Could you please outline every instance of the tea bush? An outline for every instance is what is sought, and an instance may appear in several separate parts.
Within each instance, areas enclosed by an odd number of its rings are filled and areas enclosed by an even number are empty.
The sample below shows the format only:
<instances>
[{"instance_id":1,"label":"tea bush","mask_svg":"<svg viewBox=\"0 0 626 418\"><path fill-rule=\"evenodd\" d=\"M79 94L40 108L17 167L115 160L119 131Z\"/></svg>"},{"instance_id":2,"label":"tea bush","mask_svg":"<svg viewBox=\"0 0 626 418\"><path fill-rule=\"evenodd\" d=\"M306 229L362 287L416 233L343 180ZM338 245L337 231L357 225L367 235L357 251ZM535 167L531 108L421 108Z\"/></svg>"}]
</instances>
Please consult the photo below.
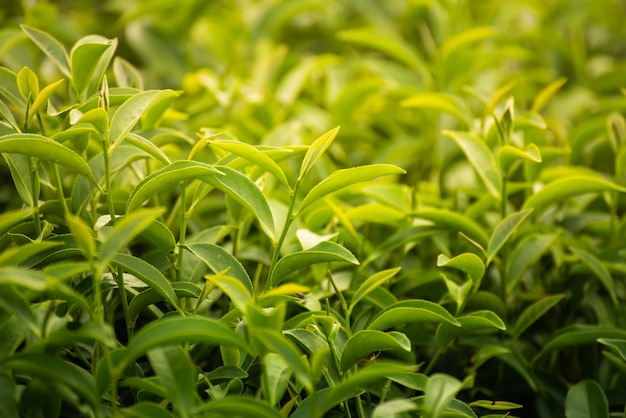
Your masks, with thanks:
<instances>
[{"instance_id":1,"label":"tea bush","mask_svg":"<svg viewBox=\"0 0 626 418\"><path fill-rule=\"evenodd\" d=\"M0 149L3 179L0 194L0 415L8 417L71 416L179 417L202 416L257 417L626 417L625 234L626 159L624 6L620 1L506 1L322 0L186 2L128 1L24 2L5 5L0 16Z\"/></svg>"}]
</instances>

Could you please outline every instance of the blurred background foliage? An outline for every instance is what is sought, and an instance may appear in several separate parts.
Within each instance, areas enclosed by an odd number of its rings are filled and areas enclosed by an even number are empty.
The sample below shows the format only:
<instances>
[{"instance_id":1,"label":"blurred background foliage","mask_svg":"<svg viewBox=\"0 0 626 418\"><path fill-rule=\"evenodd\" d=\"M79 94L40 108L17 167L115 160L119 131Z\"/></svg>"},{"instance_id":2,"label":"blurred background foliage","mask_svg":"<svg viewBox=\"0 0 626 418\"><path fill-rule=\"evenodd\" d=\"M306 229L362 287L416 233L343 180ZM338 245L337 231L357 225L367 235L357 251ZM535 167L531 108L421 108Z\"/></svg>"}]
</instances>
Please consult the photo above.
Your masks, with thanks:
<instances>
[{"instance_id":1,"label":"blurred background foliage","mask_svg":"<svg viewBox=\"0 0 626 418\"><path fill-rule=\"evenodd\" d=\"M501 116L515 97L515 145L538 145L544 162L515 172L510 181L523 192L510 194L511 209L519 206L542 171L545 183L559 177L559 171L547 168L570 165L564 169L591 168L625 185L611 161L616 158L606 126L611 114L626 112L625 82L626 66L626 3L620 0L386 0L149 0L72 1L0 0L0 64L16 72L25 66L35 69L46 85L63 77L18 26L23 23L46 31L69 46L88 33L119 39L115 59L128 70L126 80L109 73L112 85L157 89L170 88L182 93L161 122L192 139L198 133L219 132L250 144L279 146L305 144L339 124L342 129L317 177L323 178L334 169L378 162L396 164L407 170L399 186L369 190L370 195L405 214L418 207L448 208L465 214L492 229L501 218L468 160L453 140L441 134L446 129L479 133L493 150L499 139L494 115ZM451 244L443 239L435 245L421 247L408 254L388 254L376 267L402 266L408 278L418 268L431 274L420 283L400 280L392 290L403 297L424 297L435 300L444 292L442 282L428 288L437 256ZM513 302L501 301L492 310L510 318L528 302L543 295L567 291L570 285L560 267L559 250L541 267L550 270L543 288L533 293L524 288ZM504 369L494 367L481 384L489 388L493 381L505 382L492 390L496 394L531 406L537 394L514 387L526 383L501 376ZM588 241L605 251L610 240L593 228L593 205L583 200L577 211L588 211L589 218L569 218L572 233L591 230ZM584 296L576 294L565 312L570 323L612 321L601 307L577 306ZM570 358L575 367L563 360L562 375L571 382L596 373L597 360L582 362ZM395 224L367 226L370 243L382 243L392 230L411 226L401 215ZM538 346L563 325L549 314L534 338ZM158 144L170 157L187 155L193 141L174 147ZM15 194L11 183L0 186L3 200ZM567 218L567 213L548 214L541 221ZM451 359L445 367L461 369L467 366ZM510 393L523 393L534 399L518 399ZM539 379L553 379L559 388L563 381L539 374ZM372 221L371 215L363 214L363 224ZM463 242L457 252L470 246Z\"/></svg>"}]
</instances>

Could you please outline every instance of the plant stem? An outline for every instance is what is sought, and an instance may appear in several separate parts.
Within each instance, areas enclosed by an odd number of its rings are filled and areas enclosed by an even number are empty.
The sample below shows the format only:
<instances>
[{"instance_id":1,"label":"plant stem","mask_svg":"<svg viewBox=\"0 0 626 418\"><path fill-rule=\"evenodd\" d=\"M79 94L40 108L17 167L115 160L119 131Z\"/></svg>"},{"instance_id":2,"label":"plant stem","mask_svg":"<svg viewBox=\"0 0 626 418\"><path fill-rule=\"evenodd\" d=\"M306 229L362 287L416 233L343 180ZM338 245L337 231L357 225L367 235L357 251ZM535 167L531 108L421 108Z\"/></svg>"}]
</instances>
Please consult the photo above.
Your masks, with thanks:
<instances>
[{"instance_id":1,"label":"plant stem","mask_svg":"<svg viewBox=\"0 0 626 418\"><path fill-rule=\"evenodd\" d=\"M264 288L267 289L269 285L273 282L273 275L279 255L287 233L289 228L291 224L295 218L293 215L297 193L299 186L299 180L295 185L293 190L291 193L290 200L283 227L279 238L275 246L272 256L269 272L268 279L265 284Z\"/></svg>"},{"instance_id":2,"label":"plant stem","mask_svg":"<svg viewBox=\"0 0 626 418\"><path fill-rule=\"evenodd\" d=\"M179 227L179 238L177 260L177 281L182 281L183 277L182 276L184 253L182 246L184 246L186 237L187 222L186 205L186 182L182 181L180 188L181 188L180 195L180 207L179 212L180 216Z\"/></svg>"},{"instance_id":3,"label":"plant stem","mask_svg":"<svg viewBox=\"0 0 626 418\"><path fill-rule=\"evenodd\" d=\"M31 173L31 185L32 203L33 219L35 227L35 231L37 236L41 236L41 222L39 214L39 179L37 167L37 163L35 159L31 157L29 160L29 166Z\"/></svg>"},{"instance_id":4,"label":"plant stem","mask_svg":"<svg viewBox=\"0 0 626 418\"><path fill-rule=\"evenodd\" d=\"M69 215L70 213L69 209L67 205L63 191L63 186L59 172L57 164L51 164L51 169L54 183L57 189L57 194L65 215Z\"/></svg>"}]
</instances>

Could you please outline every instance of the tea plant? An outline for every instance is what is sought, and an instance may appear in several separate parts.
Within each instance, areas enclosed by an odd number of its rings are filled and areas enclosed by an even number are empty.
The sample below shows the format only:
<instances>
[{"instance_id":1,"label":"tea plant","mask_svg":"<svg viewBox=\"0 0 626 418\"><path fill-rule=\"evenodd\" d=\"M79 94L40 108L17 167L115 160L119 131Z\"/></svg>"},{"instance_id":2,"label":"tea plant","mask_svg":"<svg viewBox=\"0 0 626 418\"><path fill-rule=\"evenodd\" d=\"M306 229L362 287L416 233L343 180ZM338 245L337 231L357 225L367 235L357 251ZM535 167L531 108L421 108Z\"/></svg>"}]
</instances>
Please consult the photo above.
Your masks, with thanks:
<instances>
[{"instance_id":1,"label":"tea plant","mask_svg":"<svg viewBox=\"0 0 626 418\"><path fill-rule=\"evenodd\" d=\"M111 5L101 23L88 18L92 1L65 11L73 32L98 30L102 35L73 36L44 20L42 11L55 12L53 4L24 5L26 25L9 22L0 41L0 149L5 177L0 224L0 412L8 417L27 416L348 416L369 417L624 416L626 349L623 248L625 103L620 77L618 3L607 1L604 9L586 15L565 1L549 1L540 8L529 2L359 2L204 2ZM6 20L20 14L8 8Z\"/></svg>"}]
</instances>

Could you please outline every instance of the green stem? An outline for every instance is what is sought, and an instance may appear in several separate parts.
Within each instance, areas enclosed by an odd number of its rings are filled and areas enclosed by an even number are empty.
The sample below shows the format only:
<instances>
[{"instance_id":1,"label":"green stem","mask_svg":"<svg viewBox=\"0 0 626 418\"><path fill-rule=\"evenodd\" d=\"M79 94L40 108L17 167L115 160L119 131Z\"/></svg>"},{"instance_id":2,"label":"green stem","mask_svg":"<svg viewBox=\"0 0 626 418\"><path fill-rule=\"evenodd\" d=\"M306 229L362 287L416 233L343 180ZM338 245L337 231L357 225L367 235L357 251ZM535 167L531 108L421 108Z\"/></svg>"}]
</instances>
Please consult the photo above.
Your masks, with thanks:
<instances>
[{"instance_id":1,"label":"green stem","mask_svg":"<svg viewBox=\"0 0 626 418\"><path fill-rule=\"evenodd\" d=\"M269 272L268 279L265 284L265 289L267 289L270 284L273 280L273 275L280 252L285 239L289 228L291 224L295 218L293 215L297 193L299 186L299 182L296 182L293 190L291 193L290 200L284 224L281 233L277 242L274 249L271 261Z\"/></svg>"},{"instance_id":2,"label":"green stem","mask_svg":"<svg viewBox=\"0 0 626 418\"><path fill-rule=\"evenodd\" d=\"M362 402L361 397L360 395L357 395L356 399L357 413L359 418L365 418L366 416L363 406Z\"/></svg>"},{"instance_id":3,"label":"green stem","mask_svg":"<svg viewBox=\"0 0 626 418\"><path fill-rule=\"evenodd\" d=\"M51 164L52 177L56 187L59 200L64 211L65 215L69 215L70 213L63 191L63 186L59 172L57 164Z\"/></svg>"},{"instance_id":4,"label":"green stem","mask_svg":"<svg viewBox=\"0 0 626 418\"><path fill-rule=\"evenodd\" d=\"M180 201L180 205L179 212L180 216L179 229L179 238L177 260L177 281L182 281L183 279L182 275L183 267L184 250L183 250L182 246L184 246L186 237L187 222L186 205L186 183L181 181Z\"/></svg>"},{"instance_id":5,"label":"green stem","mask_svg":"<svg viewBox=\"0 0 626 418\"><path fill-rule=\"evenodd\" d=\"M31 173L31 185L32 203L33 219L35 227L36 236L40 236L42 230L41 226L41 222L39 214L39 178L36 160L32 156L29 160L29 166Z\"/></svg>"},{"instance_id":6,"label":"green stem","mask_svg":"<svg viewBox=\"0 0 626 418\"><path fill-rule=\"evenodd\" d=\"M441 356L442 352L439 348L427 366L424 372L424 374L428 375L432 370L435 365Z\"/></svg>"}]
</instances>

